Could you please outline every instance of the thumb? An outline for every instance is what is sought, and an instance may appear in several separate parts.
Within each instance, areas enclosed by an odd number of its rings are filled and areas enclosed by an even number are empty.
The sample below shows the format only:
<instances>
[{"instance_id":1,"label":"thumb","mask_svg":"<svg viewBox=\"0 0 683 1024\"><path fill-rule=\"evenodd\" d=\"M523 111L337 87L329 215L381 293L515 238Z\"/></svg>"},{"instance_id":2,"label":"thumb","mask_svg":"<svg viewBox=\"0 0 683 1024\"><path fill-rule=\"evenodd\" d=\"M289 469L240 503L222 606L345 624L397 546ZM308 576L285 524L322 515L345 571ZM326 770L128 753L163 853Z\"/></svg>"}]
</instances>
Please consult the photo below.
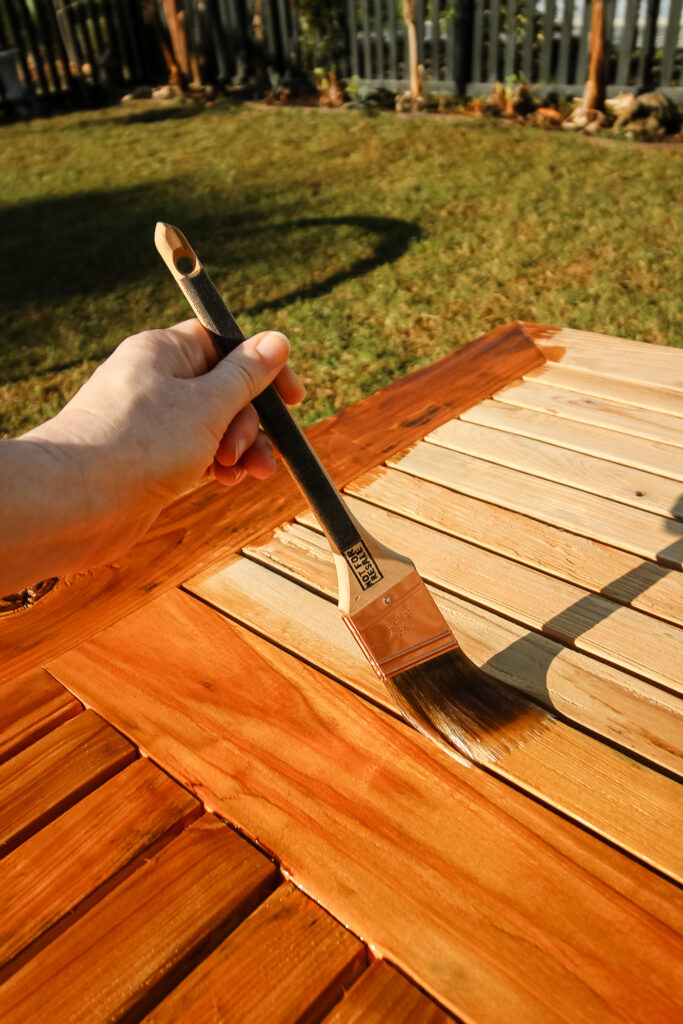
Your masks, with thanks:
<instances>
[{"instance_id":1,"label":"thumb","mask_svg":"<svg viewBox=\"0 0 683 1024\"><path fill-rule=\"evenodd\" d=\"M215 367L199 379L217 403L221 416L229 423L239 411L246 406L272 382L285 365L290 351L289 341L282 333L268 330L243 341L234 351L219 361Z\"/></svg>"}]
</instances>

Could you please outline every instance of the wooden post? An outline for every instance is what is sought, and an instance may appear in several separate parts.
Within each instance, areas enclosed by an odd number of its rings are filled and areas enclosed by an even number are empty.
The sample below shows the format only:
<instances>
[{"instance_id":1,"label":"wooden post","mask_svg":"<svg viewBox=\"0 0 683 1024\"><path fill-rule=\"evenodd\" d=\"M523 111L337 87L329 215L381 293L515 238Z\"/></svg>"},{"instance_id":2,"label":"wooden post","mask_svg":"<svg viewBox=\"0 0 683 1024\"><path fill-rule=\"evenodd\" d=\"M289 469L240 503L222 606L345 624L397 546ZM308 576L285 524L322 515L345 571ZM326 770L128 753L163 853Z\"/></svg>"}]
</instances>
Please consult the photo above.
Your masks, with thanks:
<instances>
[{"instance_id":1,"label":"wooden post","mask_svg":"<svg viewBox=\"0 0 683 1024\"><path fill-rule=\"evenodd\" d=\"M592 5L589 50L589 68L582 101L582 107L586 110L604 110L605 90L605 35L604 0L592 0Z\"/></svg>"},{"instance_id":2,"label":"wooden post","mask_svg":"<svg viewBox=\"0 0 683 1024\"><path fill-rule=\"evenodd\" d=\"M410 91L413 107L415 107L420 94L420 85L418 67L418 54L417 33L415 19L415 0L403 0L403 16L405 21L408 44L408 58Z\"/></svg>"}]
</instances>

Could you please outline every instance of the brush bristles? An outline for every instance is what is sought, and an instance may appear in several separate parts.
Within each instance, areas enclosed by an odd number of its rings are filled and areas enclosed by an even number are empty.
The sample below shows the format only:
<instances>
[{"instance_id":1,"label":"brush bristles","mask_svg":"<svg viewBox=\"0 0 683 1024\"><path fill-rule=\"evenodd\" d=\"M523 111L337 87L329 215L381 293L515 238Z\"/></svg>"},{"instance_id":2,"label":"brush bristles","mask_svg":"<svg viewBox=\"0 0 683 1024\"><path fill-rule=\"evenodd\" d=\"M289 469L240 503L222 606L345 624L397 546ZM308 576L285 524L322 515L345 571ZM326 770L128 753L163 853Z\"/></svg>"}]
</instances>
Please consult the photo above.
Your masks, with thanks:
<instances>
[{"instance_id":1,"label":"brush bristles","mask_svg":"<svg viewBox=\"0 0 683 1024\"><path fill-rule=\"evenodd\" d=\"M410 669L387 678L385 683L405 717L419 729L442 743L446 743L474 761L494 762L540 733L548 722L548 715L513 689L500 683L480 670L458 647Z\"/></svg>"}]
</instances>

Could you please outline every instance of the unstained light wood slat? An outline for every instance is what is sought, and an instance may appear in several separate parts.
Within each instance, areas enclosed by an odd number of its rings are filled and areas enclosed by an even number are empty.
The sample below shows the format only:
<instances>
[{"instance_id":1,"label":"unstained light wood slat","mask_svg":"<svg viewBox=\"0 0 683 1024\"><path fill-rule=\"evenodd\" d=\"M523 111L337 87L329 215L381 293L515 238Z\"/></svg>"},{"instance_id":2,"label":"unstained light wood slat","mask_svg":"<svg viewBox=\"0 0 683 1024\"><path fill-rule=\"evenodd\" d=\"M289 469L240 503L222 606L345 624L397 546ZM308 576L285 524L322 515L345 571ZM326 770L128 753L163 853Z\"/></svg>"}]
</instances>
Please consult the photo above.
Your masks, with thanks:
<instances>
[{"instance_id":1,"label":"unstained light wood slat","mask_svg":"<svg viewBox=\"0 0 683 1024\"><path fill-rule=\"evenodd\" d=\"M200 1021L205 1024L293 1024L318 1020L329 1010L366 966L366 953L364 945L289 882L273 893L145 1019L146 1024L170 1024Z\"/></svg>"},{"instance_id":2,"label":"unstained light wood slat","mask_svg":"<svg viewBox=\"0 0 683 1024\"><path fill-rule=\"evenodd\" d=\"M96 1024L117 1019L136 1020L167 992L202 952L207 942L215 943L267 895L277 878L276 868L243 839L213 817L204 816L108 894L69 929L32 958L0 988L0 1017L5 1020L20 1019L26 1024L57 1020L62 1024Z\"/></svg>"},{"instance_id":3,"label":"unstained light wood slat","mask_svg":"<svg viewBox=\"0 0 683 1024\"><path fill-rule=\"evenodd\" d=\"M603 497L590 494L461 453L423 442L403 454L389 459L387 464L401 471L562 528L678 569L683 568L683 523L619 504Z\"/></svg>"},{"instance_id":4,"label":"unstained light wood slat","mask_svg":"<svg viewBox=\"0 0 683 1024\"><path fill-rule=\"evenodd\" d=\"M37 669L0 684L0 762L9 758L53 729L82 711L81 705L43 669Z\"/></svg>"},{"instance_id":5,"label":"unstained light wood slat","mask_svg":"<svg viewBox=\"0 0 683 1024\"><path fill-rule=\"evenodd\" d=\"M39 740L0 767L0 858L21 842L133 760L136 755L135 748L123 737L90 711L84 711Z\"/></svg>"},{"instance_id":6,"label":"unstained light wood slat","mask_svg":"<svg viewBox=\"0 0 683 1024\"><path fill-rule=\"evenodd\" d=\"M426 441L547 480L556 482L633 507L671 518L683 519L683 485L679 482L627 467L516 434L455 419L428 435Z\"/></svg>"},{"instance_id":7,"label":"unstained light wood slat","mask_svg":"<svg viewBox=\"0 0 683 1024\"><path fill-rule=\"evenodd\" d=\"M348 485L346 492L387 510L395 512L429 527L461 538L614 600L683 627L683 574L605 544L577 535L509 510L452 491L447 488L416 477L406 486L405 476L394 469L383 467L362 476Z\"/></svg>"},{"instance_id":8,"label":"unstained light wood slat","mask_svg":"<svg viewBox=\"0 0 683 1024\"><path fill-rule=\"evenodd\" d=\"M461 420L495 428L554 444L562 448L593 455L605 460L664 476L672 480L683 481L683 467L678 449L671 445L634 437L573 421L569 424L560 417L492 400L487 400L462 413Z\"/></svg>"},{"instance_id":9,"label":"unstained light wood slat","mask_svg":"<svg viewBox=\"0 0 683 1024\"><path fill-rule=\"evenodd\" d=\"M536 343L549 361L558 361L564 366L574 366L623 380L663 387L669 390L675 389L683 393L683 356L678 349L574 329L550 327L523 321L519 324Z\"/></svg>"},{"instance_id":10,"label":"unstained light wood slat","mask_svg":"<svg viewBox=\"0 0 683 1024\"><path fill-rule=\"evenodd\" d=\"M199 813L199 805L193 797L145 759L139 759L34 835L0 862L0 889L4 903L0 921L0 964L9 960L87 897L98 887L169 830Z\"/></svg>"},{"instance_id":11,"label":"unstained light wood slat","mask_svg":"<svg viewBox=\"0 0 683 1024\"><path fill-rule=\"evenodd\" d=\"M567 422L567 433L571 432L571 422L576 421L603 429L673 445L679 448L683 446L683 432L678 418L594 396L555 387L550 387L532 380L525 380L504 387L496 393L495 399L510 404L545 412L560 417ZM679 451L677 463L679 467L683 464L683 454Z\"/></svg>"},{"instance_id":12,"label":"unstained light wood slat","mask_svg":"<svg viewBox=\"0 0 683 1024\"><path fill-rule=\"evenodd\" d=\"M524 375L524 380L534 380L547 386L558 387L584 394L608 399L619 403L676 417L683 417L683 392L679 390L622 380L611 376L575 366L570 366L563 363L548 362L542 366Z\"/></svg>"},{"instance_id":13,"label":"unstained light wood slat","mask_svg":"<svg viewBox=\"0 0 683 1024\"><path fill-rule=\"evenodd\" d=\"M338 1007L325 1019L324 1024L447 1024L452 1018L398 972L383 961L375 961L346 994Z\"/></svg>"},{"instance_id":14,"label":"unstained light wood slat","mask_svg":"<svg viewBox=\"0 0 683 1024\"><path fill-rule=\"evenodd\" d=\"M133 738L181 780L189 779L211 807L277 852L293 881L455 1013L484 1023L499 1018L501 1005L515 1022L570 1019L579 1024L627 1019L636 1024L677 1017L683 1008L683 898L669 883L486 773L458 763L432 743L272 645L233 626L193 597L175 592L163 596L50 665L60 678L114 723L135 708Z\"/></svg>"}]
</instances>

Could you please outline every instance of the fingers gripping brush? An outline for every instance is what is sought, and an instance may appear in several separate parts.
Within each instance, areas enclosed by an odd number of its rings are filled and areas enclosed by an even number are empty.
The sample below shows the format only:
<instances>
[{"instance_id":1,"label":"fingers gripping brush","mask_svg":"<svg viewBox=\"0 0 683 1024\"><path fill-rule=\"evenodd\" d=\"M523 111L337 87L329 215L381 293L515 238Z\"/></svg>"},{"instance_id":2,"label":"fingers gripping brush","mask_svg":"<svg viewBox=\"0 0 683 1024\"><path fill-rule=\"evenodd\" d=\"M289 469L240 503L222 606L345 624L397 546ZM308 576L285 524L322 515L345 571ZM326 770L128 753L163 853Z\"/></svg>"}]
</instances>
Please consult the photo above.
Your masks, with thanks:
<instances>
[{"instance_id":1,"label":"fingers gripping brush","mask_svg":"<svg viewBox=\"0 0 683 1024\"><path fill-rule=\"evenodd\" d=\"M353 516L302 431L298 427L274 386L269 386L253 402L262 425L277 448L324 530L333 552L339 583L339 608L349 629L405 717L423 732L476 761L494 762L538 732L545 715L521 696L484 673L463 652L411 560L385 546L367 532ZM201 323L211 334L221 356L227 355L245 338L183 234L171 225L158 223L155 234L156 247Z\"/></svg>"}]
</instances>

